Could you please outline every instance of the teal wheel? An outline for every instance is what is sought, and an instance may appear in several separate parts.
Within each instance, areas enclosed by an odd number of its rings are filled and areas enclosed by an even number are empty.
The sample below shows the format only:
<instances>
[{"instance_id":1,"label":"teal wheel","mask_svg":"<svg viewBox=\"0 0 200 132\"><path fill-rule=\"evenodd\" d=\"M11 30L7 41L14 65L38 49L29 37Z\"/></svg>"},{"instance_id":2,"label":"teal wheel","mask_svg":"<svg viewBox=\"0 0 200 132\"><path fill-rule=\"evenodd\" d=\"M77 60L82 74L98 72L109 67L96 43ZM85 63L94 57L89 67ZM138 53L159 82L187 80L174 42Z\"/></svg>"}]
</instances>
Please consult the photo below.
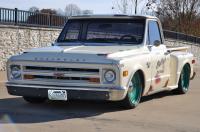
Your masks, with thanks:
<instances>
[{"instance_id":1,"label":"teal wheel","mask_svg":"<svg viewBox=\"0 0 200 132\"><path fill-rule=\"evenodd\" d=\"M191 72L189 64L186 64L183 68L181 73L180 76L177 91L176 89L177 93L182 94L186 94L187 93L189 89L190 79L190 74Z\"/></svg>"},{"instance_id":2,"label":"teal wheel","mask_svg":"<svg viewBox=\"0 0 200 132\"><path fill-rule=\"evenodd\" d=\"M136 105L137 107L139 103L142 95L143 87L141 78L139 72L136 72L133 77L129 86L129 88L126 98L124 99L124 103L125 107L131 109L136 107Z\"/></svg>"}]
</instances>

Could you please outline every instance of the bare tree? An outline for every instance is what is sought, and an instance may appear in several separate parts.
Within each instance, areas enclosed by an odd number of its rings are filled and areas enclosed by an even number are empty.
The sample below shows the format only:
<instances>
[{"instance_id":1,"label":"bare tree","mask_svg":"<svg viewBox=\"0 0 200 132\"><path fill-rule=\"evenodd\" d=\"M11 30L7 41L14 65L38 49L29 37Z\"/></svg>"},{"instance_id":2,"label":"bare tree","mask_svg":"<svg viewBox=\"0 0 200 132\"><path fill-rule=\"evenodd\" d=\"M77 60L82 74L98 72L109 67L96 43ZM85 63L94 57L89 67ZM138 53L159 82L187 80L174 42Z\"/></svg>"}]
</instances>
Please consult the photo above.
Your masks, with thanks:
<instances>
[{"instance_id":1,"label":"bare tree","mask_svg":"<svg viewBox=\"0 0 200 132\"><path fill-rule=\"evenodd\" d=\"M156 3L157 9L157 11L155 11L156 15L161 19L164 27L166 29L182 32L189 34L198 35L195 33L197 33L199 29L195 28L194 24L198 23L199 19L200 7L200 0L149 0L148 4L146 5L150 8L152 8L152 5ZM200 32L199 33L200 35Z\"/></svg>"},{"instance_id":2,"label":"bare tree","mask_svg":"<svg viewBox=\"0 0 200 132\"><path fill-rule=\"evenodd\" d=\"M118 13L127 14L132 14L132 8L131 10L132 6L129 6L133 4L132 1L133 0L115 0L117 1L113 2L113 8L111 8L117 10Z\"/></svg>"},{"instance_id":3,"label":"bare tree","mask_svg":"<svg viewBox=\"0 0 200 132\"><path fill-rule=\"evenodd\" d=\"M31 12L39 12L39 8L34 6L32 7L30 7L29 10Z\"/></svg>"},{"instance_id":4,"label":"bare tree","mask_svg":"<svg viewBox=\"0 0 200 132\"><path fill-rule=\"evenodd\" d=\"M137 13L137 6L144 0L115 0L117 1L113 2L114 7L113 5L112 9L115 9L119 12L117 13L129 14L133 14L133 12L134 10L136 15Z\"/></svg>"},{"instance_id":5,"label":"bare tree","mask_svg":"<svg viewBox=\"0 0 200 132\"><path fill-rule=\"evenodd\" d=\"M65 9L65 15L69 17L70 16L80 15L81 13L81 9L75 4L68 4Z\"/></svg>"},{"instance_id":6,"label":"bare tree","mask_svg":"<svg viewBox=\"0 0 200 132\"><path fill-rule=\"evenodd\" d=\"M63 16L65 15L65 12L61 9L60 8L56 10L57 14Z\"/></svg>"},{"instance_id":7,"label":"bare tree","mask_svg":"<svg viewBox=\"0 0 200 132\"><path fill-rule=\"evenodd\" d=\"M91 10L82 10L82 14L84 15L88 15L93 14L93 11Z\"/></svg>"},{"instance_id":8,"label":"bare tree","mask_svg":"<svg viewBox=\"0 0 200 132\"><path fill-rule=\"evenodd\" d=\"M152 16L157 15L158 9L158 4L156 0L148 0L148 1L144 8L143 7L144 11L143 13L145 14L152 15L154 15Z\"/></svg>"},{"instance_id":9,"label":"bare tree","mask_svg":"<svg viewBox=\"0 0 200 132\"><path fill-rule=\"evenodd\" d=\"M54 15L57 14L56 10L52 9L41 9L40 12L42 13Z\"/></svg>"},{"instance_id":10,"label":"bare tree","mask_svg":"<svg viewBox=\"0 0 200 132\"><path fill-rule=\"evenodd\" d=\"M181 14L185 14L192 15L194 13L199 13L200 0L172 0L174 1L170 0L161 0L160 5L161 10L160 10L163 15L166 15L174 18L181 15Z\"/></svg>"}]
</instances>

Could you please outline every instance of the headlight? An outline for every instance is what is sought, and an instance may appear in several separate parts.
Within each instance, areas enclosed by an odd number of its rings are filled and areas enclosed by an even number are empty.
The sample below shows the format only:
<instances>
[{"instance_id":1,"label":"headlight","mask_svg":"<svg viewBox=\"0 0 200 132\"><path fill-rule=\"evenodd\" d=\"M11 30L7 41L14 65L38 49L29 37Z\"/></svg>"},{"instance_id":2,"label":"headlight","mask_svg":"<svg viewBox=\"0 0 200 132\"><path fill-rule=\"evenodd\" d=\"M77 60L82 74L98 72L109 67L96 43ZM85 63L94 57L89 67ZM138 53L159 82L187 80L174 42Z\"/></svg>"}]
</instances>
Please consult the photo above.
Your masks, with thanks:
<instances>
[{"instance_id":1,"label":"headlight","mask_svg":"<svg viewBox=\"0 0 200 132\"><path fill-rule=\"evenodd\" d=\"M20 79L21 77L21 69L19 65L11 65L10 69L11 67L10 75L11 73L11 79Z\"/></svg>"},{"instance_id":2,"label":"headlight","mask_svg":"<svg viewBox=\"0 0 200 132\"><path fill-rule=\"evenodd\" d=\"M115 81L116 79L116 75L114 71L110 70L109 70L105 72L104 77L106 82L111 83Z\"/></svg>"}]
</instances>

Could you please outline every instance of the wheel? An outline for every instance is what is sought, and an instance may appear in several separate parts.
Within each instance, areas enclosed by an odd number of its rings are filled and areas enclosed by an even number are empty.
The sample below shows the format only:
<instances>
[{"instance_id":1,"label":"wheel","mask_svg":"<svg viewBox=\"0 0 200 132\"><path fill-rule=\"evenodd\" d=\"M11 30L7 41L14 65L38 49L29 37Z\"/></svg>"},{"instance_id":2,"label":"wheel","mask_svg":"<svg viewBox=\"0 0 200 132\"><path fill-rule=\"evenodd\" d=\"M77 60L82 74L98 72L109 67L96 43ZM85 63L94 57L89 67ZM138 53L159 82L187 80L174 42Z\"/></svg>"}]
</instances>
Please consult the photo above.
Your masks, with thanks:
<instances>
[{"instance_id":1,"label":"wheel","mask_svg":"<svg viewBox=\"0 0 200 132\"><path fill-rule=\"evenodd\" d=\"M175 91L177 92L175 93L182 94L186 94L187 93L189 89L190 79L190 74L191 70L190 72L190 67L188 64L184 66L180 75L179 84L178 82L178 87Z\"/></svg>"},{"instance_id":2,"label":"wheel","mask_svg":"<svg viewBox=\"0 0 200 132\"><path fill-rule=\"evenodd\" d=\"M29 103L36 104L42 103L46 101L46 100L47 99L43 98L29 97L23 97L23 99Z\"/></svg>"},{"instance_id":3,"label":"wheel","mask_svg":"<svg viewBox=\"0 0 200 132\"><path fill-rule=\"evenodd\" d=\"M129 86L129 89L125 99L123 100L123 104L126 108L131 109L132 109L138 106L139 103L142 95L143 87L141 78L139 72L136 72L133 77Z\"/></svg>"}]
</instances>

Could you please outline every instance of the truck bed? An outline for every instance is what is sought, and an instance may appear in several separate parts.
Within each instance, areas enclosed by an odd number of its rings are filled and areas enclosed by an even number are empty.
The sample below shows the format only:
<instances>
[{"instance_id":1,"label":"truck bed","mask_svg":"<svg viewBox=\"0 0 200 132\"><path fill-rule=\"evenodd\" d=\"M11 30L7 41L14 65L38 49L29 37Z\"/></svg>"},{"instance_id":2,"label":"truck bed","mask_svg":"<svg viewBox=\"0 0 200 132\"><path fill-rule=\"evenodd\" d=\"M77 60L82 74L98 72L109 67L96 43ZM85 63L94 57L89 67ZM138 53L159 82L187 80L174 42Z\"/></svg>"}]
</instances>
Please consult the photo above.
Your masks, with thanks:
<instances>
[{"instance_id":1,"label":"truck bed","mask_svg":"<svg viewBox=\"0 0 200 132\"><path fill-rule=\"evenodd\" d=\"M180 51L187 51L188 49L188 47L184 46L185 47L175 46L167 46L167 50L171 52Z\"/></svg>"}]
</instances>

